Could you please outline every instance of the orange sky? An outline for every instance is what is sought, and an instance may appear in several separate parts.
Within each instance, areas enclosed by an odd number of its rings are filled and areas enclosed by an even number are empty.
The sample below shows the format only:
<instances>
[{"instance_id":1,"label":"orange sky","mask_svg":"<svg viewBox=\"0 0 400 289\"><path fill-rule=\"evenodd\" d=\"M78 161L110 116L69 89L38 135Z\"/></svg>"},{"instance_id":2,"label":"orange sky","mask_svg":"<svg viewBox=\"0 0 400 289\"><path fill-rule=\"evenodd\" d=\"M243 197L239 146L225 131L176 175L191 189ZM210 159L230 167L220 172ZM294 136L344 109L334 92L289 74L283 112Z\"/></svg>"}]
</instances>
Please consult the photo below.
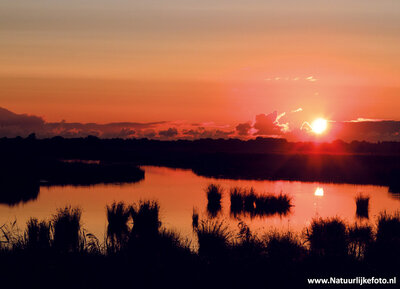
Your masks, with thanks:
<instances>
[{"instance_id":1,"label":"orange sky","mask_svg":"<svg viewBox=\"0 0 400 289\"><path fill-rule=\"evenodd\" d=\"M101 0L76 1L15 1L8 0L0 2L0 106L18 113L28 113L42 116L48 121L104 122L121 121L144 122L166 120L185 120L191 122L237 123L254 119L255 115L272 111L287 112L302 107L303 111L297 122L308 121L320 116L335 120L351 120L359 117L399 120L400 100L400 2L395 0L369 0L343 1L290 0L278 1L241 0L201 1L188 0L154 1Z\"/></svg>"}]
</instances>

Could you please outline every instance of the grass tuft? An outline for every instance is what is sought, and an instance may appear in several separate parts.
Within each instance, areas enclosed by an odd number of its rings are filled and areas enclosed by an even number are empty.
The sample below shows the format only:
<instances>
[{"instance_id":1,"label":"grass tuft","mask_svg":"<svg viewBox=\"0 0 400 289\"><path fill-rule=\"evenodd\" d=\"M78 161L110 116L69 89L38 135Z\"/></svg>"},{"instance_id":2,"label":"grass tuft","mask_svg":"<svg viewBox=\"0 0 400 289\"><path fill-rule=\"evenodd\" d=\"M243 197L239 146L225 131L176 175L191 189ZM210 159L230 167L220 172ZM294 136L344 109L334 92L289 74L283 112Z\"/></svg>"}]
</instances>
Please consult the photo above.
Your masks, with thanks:
<instances>
[{"instance_id":1,"label":"grass tuft","mask_svg":"<svg viewBox=\"0 0 400 289\"><path fill-rule=\"evenodd\" d=\"M69 206L57 210L57 213L53 217L52 223L53 231L53 244L55 249L61 252L79 251L80 247L80 242L84 239L81 235L81 216L82 212L80 208L72 208Z\"/></svg>"},{"instance_id":2,"label":"grass tuft","mask_svg":"<svg viewBox=\"0 0 400 289\"><path fill-rule=\"evenodd\" d=\"M132 206L130 212L131 210L131 215L133 220L132 235L134 237L149 237L154 236L158 234L161 223L159 216L160 208L158 202L154 201L147 200L145 201L141 201L137 204Z\"/></svg>"},{"instance_id":3,"label":"grass tuft","mask_svg":"<svg viewBox=\"0 0 400 289\"><path fill-rule=\"evenodd\" d=\"M232 234L228 228L223 221L213 220L206 219L200 222L196 232L198 239L199 251L199 255L203 256L214 257L220 256L222 254L226 253L227 249L230 247L231 243Z\"/></svg>"},{"instance_id":4,"label":"grass tuft","mask_svg":"<svg viewBox=\"0 0 400 289\"><path fill-rule=\"evenodd\" d=\"M373 239L373 235L372 228L368 225L363 225L356 223L352 226L348 227L349 252L350 255L357 259L362 259L365 255L367 248L371 243Z\"/></svg>"},{"instance_id":5,"label":"grass tuft","mask_svg":"<svg viewBox=\"0 0 400 289\"><path fill-rule=\"evenodd\" d=\"M196 227L197 229L199 225L199 216L198 212L196 208L193 208L192 219L192 226L195 231Z\"/></svg>"},{"instance_id":6,"label":"grass tuft","mask_svg":"<svg viewBox=\"0 0 400 289\"><path fill-rule=\"evenodd\" d=\"M28 249L46 249L50 247L51 241L51 226L50 222L43 221L39 222L37 218L30 218L27 223L27 227L25 233L25 243Z\"/></svg>"},{"instance_id":7,"label":"grass tuft","mask_svg":"<svg viewBox=\"0 0 400 289\"><path fill-rule=\"evenodd\" d=\"M306 229L305 235L306 239L309 244L311 253L318 256L335 257L342 257L347 255L347 237L346 226L344 222L337 217L324 219L321 218L312 220L310 227Z\"/></svg>"},{"instance_id":8,"label":"grass tuft","mask_svg":"<svg viewBox=\"0 0 400 289\"><path fill-rule=\"evenodd\" d=\"M238 216L243 215L254 217L258 216L261 217L268 216L276 214L285 216L285 215L289 214L292 206L292 199L286 194L280 193L279 195L265 194L259 194L255 192L254 188L250 188L249 190L245 190L237 187L231 188L230 194L231 204L230 211L233 216L237 218Z\"/></svg>"},{"instance_id":9,"label":"grass tuft","mask_svg":"<svg viewBox=\"0 0 400 289\"><path fill-rule=\"evenodd\" d=\"M113 251L119 250L126 244L129 233L129 228L128 223L130 216L130 212L129 208L122 202L117 203L115 202L110 206L106 206L108 223L107 230L107 239L108 245L107 247Z\"/></svg>"},{"instance_id":10,"label":"grass tuft","mask_svg":"<svg viewBox=\"0 0 400 289\"><path fill-rule=\"evenodd\" d=\"M207 207L207 211L210 217L212 218L216 217L221 210L221 201L222 197L223 189L219 184L209 184L206 189L207 201L208 199Z\"/></svg>"},{"instance_id":11,"label":"grass tuft","mask_svg":"<svg viewBox=\"0 0 400 289\"><path fill-rule=\"evenodd\" d=\"M285 264L296 261L300 260L305 254L305 250L301 244L298 237L291 232L280 233L278 232L272 232L264 237L266 241L266 251L268 256L273 263L285 263Z\"/></svg>"},{"instance_id":12,"label":"grass tuft","mask_svg":"<svg viewBox=\"0 0 400 289\"><path fill-rule=\"evenodd\" d=\"M370 198L369 196L365 196L361 193L357 195L355 199L356 203L356 216L359 218L364 218L368 219L369 217L369 202Z\"/></svg>"}]
</instances>

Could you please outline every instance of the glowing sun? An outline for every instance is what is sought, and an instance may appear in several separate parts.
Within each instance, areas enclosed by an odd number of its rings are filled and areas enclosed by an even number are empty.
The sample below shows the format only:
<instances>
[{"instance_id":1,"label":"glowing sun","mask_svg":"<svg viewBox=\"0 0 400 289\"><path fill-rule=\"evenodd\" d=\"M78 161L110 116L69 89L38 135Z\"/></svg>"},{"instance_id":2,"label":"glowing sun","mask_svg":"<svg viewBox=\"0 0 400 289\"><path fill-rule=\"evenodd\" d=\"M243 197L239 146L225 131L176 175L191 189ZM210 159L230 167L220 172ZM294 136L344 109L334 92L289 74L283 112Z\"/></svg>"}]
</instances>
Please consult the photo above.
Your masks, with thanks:
<instances>
[{"instance_id":1,"label":"glowing sun","mask_svg":"<svg viewBox=\"0 0 400 289\"><path fill-rule=\"evenodd\" d=\"M314 120L311 125L311 128L314 133L319 134L323 133L326 130L327 126L327 120L322 118L318 118Z\"/></svg>"}]
</instances>

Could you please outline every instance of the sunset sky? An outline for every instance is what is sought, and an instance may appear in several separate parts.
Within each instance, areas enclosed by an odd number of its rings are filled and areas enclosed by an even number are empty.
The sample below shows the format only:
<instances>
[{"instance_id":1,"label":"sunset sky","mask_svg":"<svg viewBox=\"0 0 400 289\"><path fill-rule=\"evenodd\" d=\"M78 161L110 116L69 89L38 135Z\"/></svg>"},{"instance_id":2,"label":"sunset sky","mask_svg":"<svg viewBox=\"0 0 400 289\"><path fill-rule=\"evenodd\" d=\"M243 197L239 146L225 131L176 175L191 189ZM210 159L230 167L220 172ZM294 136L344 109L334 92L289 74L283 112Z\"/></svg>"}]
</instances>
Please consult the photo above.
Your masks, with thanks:
<instances>
[{"instance_id":1,"label":"sunset sky","mask_svg":"<svg viewBox=\"0 0 400 289\"><path fill-rule=\"evenodd\" d=\"M46 123L65 122L88 123L130 122L141 123L165 122L165 130L178 123L188 131L193 123L197 128L210 126L215 130L239 132L236 125L247 123L255 130L256 115L272 116L279 129L291 133L321 116L332 123L353 121L359 119L400 121L400 0L338 0L334 1L298 0L212 0L133 1L129 0L58 0L1 0L0 5L0 106L17 114L27 114L41 117ZM389 134L398 137L400 130L397 122L387 122L390 127Z\"/></svg>"}]
</instances>

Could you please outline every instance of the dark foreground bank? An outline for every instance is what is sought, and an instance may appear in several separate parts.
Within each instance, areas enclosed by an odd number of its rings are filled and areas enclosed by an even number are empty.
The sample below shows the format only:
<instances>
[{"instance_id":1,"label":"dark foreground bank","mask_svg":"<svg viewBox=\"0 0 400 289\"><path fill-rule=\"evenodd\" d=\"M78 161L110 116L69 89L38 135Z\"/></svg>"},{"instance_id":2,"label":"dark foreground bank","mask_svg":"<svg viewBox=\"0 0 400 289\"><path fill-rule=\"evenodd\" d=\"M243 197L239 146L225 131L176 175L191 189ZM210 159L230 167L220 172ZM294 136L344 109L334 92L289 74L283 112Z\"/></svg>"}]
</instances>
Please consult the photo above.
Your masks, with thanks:
<instances>
[{"instance_id":1,"label":"dark foreground bank","mask_svg":"<svg viewBox=\"0 0 400 289\"><path fill-rule=\"evenodd\" d=\"M165 229L160 222L158 202L143 201L129 206L123 203L113 204L107 207L107 233L102 241L82 229L80 209L67 207L60 210L48 220L30 220L25 231L20 233L13 224L1 225L0 266L2 288L317 288L321 286L308 284L308 278L349 278L364 277L387 278L399 277L400 259L400 214L390 215L383 212L378 218L374 227L361 224L347 224L338 218L324 219L315 219L300 237L288 232L271 232L254 234L244 223L239 221L237 231L230 231L221 220L202 219L194 212L193 219L194 241L190 242L181 238L178 233ZM394 284L383 287L395 288ZM368 289L376 287L365 285ZM337 287L332 285L323 288ZM357 283L354 288L361 287Z\"/></svg>"}]
</instances>

